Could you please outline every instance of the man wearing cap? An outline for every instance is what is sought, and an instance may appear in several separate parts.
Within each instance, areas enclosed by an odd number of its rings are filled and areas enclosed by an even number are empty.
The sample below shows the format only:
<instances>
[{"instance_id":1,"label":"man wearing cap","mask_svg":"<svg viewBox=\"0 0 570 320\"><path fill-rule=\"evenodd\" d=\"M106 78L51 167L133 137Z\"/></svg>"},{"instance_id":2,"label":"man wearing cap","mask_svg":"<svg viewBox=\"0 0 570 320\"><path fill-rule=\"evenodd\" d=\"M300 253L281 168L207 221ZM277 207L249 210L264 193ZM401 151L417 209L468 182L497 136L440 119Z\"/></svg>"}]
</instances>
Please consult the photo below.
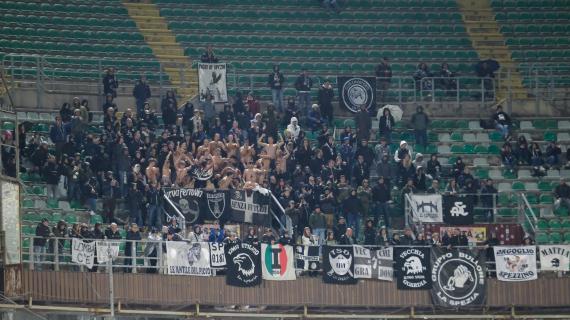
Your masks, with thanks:
<instances>
[{"instance_id":1,"label":"man wearing cap","mask_svg":"<svg viewBox=\"0 0 570 320\"><path fill-rule=\"evenodd\" d=\"M309 219L309 225L313 231L313 234L318 237L319 244L322 244L324 242L326 233L326 218L321 211L319 204L316 204L314 210Z\"/></svg>"},{"instance_id":2,"label":"man wearing cap","mask_svg":"<svg viewBox=\"0 0 570 320\"><path fill-rule=\"evenodd\" d=\"M35 234L35 238L33 239L34 261L36 270L40 271L44 268L42 264L46 259L46 244L48 240L52 235L49 228L49 221L47 218L43 218L36 228Z\"/></svg>"},{"instance_id":3,"label":"man wearing cap","mask_svg":"<svg viewBox=\"0 0 570 320\"><path fill-rule=\"evenodd\" d=\"M398 163L399 163L404 159L406 155L410 155L410 159L412 156L412 150L405 140L400 141L400 146L395 152L394 157L394 161Z\"/></svg>"},{"instance_id":4,"label":"man wearing cap","mask_svg":"<svg viewBox=\"0 0 570 320\"><path fill-rule=\"evenodd\" d=\"M311 95L310 93L313 83L307 70L304 68L301 73L297 78L295 82L295 89L297 90L298 104L299 109L307 116L311 105Z\"/></svg>"}]
</instances>

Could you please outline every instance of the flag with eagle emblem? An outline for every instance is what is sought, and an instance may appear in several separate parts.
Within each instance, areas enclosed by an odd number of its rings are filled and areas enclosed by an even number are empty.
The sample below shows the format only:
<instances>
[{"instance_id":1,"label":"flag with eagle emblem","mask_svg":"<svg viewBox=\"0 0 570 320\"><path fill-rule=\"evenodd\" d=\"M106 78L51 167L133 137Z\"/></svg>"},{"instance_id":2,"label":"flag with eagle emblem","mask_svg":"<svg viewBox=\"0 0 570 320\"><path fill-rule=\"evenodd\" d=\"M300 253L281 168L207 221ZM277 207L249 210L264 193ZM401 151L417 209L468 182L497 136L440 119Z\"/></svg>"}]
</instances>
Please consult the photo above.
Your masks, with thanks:
<instances>
[{"instance_id":1,"label":"flag with eagle emblem","mask_svg":"<svg viewBox=\"0 0 570 320\"><path fill-rule=\"evenodd\" d=\"M198 67L199 79L200 101L209 101L208 97L213 97L215 103L228 101L226 81L226 73L227 67L225 63L199 63Z\"/></svg>"},{"instance_id":2,"label":"flag with eagle emblem","mask_svg":"<svg viewBox=\"0 0 570 320\"><path fill-rule=\"evenodd\" d=\"M261 251L259 245L256 246L245 243L239 243L233 245L225 246L227 271L226 276L226 282L228 285L242 287L250 287L260 285L262 280Z\"/></svg>"},{"instance_id":3,"label":"flag with eagle emblem","mask_svg":"<svg viewBox=\"0 0 570 320\"><path fill-rule=\"evenodd\" d=\"M293 246L285 246L281 244L271 245L263 244L261 245L262 257L262 275L264 280L295 280L296 278L294 263Z\"/></svg>"}]
</instances>

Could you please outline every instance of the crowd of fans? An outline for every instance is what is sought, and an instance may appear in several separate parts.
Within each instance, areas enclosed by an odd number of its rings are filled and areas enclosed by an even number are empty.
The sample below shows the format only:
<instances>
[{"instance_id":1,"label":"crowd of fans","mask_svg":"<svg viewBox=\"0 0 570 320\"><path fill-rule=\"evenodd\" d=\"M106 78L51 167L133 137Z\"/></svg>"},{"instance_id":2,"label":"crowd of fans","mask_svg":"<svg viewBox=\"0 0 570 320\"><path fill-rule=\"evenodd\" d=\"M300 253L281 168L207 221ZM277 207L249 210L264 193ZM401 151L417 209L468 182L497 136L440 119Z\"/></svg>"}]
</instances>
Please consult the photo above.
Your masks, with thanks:
<instances>
[{"instance_id":1,"label":"crowd of fans","mask_svg":"<svg viewBox=\"0 0 570 320\"><path fill-rule=\"evenodd\" d=\"M392 216L398 212L392 202L400 203L406 193L442 193L464 195L466 200L486 208L489 221L493 221L493 209L497 192L491 179L481 180L475 178L459 156L451 168L441 165L436 154L424 155L414 151L407 141L391 141L396 121L387 108L379 116L378 129L372 128L370 112L363 107L354 117L355 129L348 126L341 130L338 144L331 129L333 89L329 81L323 82L317 97L311 97L312 80L306 69L293 83L298 92L298 99L282 97L285 77L277 66L268 77L268 85L273 91L273 102L263 108L251 92L244 97L240 92L218 112L212 99L196 104L188 101L180 107L173 91L167 92L160 105L162 125L148 101L152 93L143 76L136 82L133 92L137 109L126 108L121 114L114 100L119 83L113 69L109 69L103 80L105 99L102 109L104 115L102 128L94 128L88 102L74 97L72 104L64 103L48 133L53 146L38 134L28 136L24 127L20 127L20 152L27 171L39 174L48 186L48 196L82 203L92 215L101 214L105 223L126 223L115 217L117 201L123 202L128 210L129 222L147 230L161 231L166 222L162 209L162 188L169 187L237 189L261 187L271 190L285 210L280 220L292 230L290 237L303 243L316 240L319 244L335 241L339 243L392 244L428 241L421 236L388 234ZM493 118L493 123L506 140L501 155L504 164L513 170L519 165L530 165L541 175L549 168L562 166L564 162L560 146L552 142L543 153L537 143L530 146L522 135L512 142L510 117L499 107ZM416 146L427 147L427 131L431 120L419 105L409 121L415 135ZM376 71L385 87L391 76L388 60L384 59ZM568 206L568 190L563 187L556 193L559 204ZM201 59L206 62L219 61L209 46ZM10 166L10 150L2 148L5 172ZM210 172L212 177L207 180L197 179L193 172ZM443 85L453 86L453 73L444 65L441 73L448 73L450 81ZM379 143L373 146L368 143L377 131L381 137ZM3 135L4 144L14 144L10 131ZM416 73L419 82L427 67L420 67ZM99 225L88 233L102 235ZM82 227L74 226L75 234L81 234ZM97 201L102 199L103 209L98 211ZM317 138L311 141L307 137L309 132ZM371 171L375 171L377 178L371 179Z\"/></svg>"}]
</instances>

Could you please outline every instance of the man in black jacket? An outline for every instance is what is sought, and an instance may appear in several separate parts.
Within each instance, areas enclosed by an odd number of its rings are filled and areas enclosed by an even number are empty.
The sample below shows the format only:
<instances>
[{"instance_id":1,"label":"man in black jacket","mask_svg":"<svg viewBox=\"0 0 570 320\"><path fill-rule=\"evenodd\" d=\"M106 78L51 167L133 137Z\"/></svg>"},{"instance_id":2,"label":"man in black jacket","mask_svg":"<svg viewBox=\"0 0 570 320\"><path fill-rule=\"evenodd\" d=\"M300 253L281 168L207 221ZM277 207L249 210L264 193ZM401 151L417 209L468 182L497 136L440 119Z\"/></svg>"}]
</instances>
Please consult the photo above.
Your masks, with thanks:
<instances>
[{"instance_id":1,"label":"man in black jacket","mask_svg":"<svg viewBox=\"0 0 570 320\"><path fill-rule=\"evenodd\" d=\"M277 109L280 113L284 112L283 92L285 79L284 75L279 71L279 65L274 65L272 73L268 75L268 84L272 91L272 99L273 105L277 107Z\"/></svg>"},{"instance_id":2,"label":"man in black jacket","mask_svg":"<svg viewBox=\"0 0 570 320\"><path fill-rule=\"evenodd\" d=\"M318 96L318 104L322 114L326 119L329 125L332 125L333 119L333 108L332 101L334 97L334 91L333 87L330 82L330 80L326 79L319 89Z\"/></svg>"},{"instance_id":3,"label":"man in black jacket","mask_svg":"<svg viewBox=\"0 0 570 320\"><path fill-rule=\"evenodd\" d=\"M560 178L560 184L556 187L554 191L554 195L556 199L554 205L555 210L556 210L562 206L567 207L565 208L570 209L570 186L567 185L565 180L564 178Z\"/></svg>"},{"instance_id":4,"label":"man in black jacket","mask_svg":"<svg viewBox=\"0 0 570 320\"><path fill-rule=\"evenodd\" d=\"M303 69L301 74L297 78L295 82L295 89L297 90L298 102L298 107L301 112L307 117L311 107L311 95L310 91L313 84L309 74L307 70Z\"/></svg>"},{"instance_id":5,"label":"man in black jacket","mask_svg":"<svg viewBox=\"0 0 570 320\"><path fill-rule=\"evenodd\" d=\"M385 56L375 70L375 74L377 78L377 82L379 93L378 101L383 104L384 104L386 97L388 89L389 89L392 76L392 71L387 58Z\"/></svg>"},{"instance_id":6,"label":"man in black jacket","mask_svg":"<svg viewBox=\"0 0 570 320\"><path fill-rule=\"evenodd\" d=\"M111 67L107 71L106 75L103 79L103 84L104 94L106 97L109 93L113 98L117 98L117 89L119 85L115 73L115 69Z\"/></svg>"},{"instance_id":7,"label":"man in black jacket","mask_svg":"<svg viewBox=\"0 0 570 320\"><path fill-rule=\"evenodd\" d=\"M49 225L49 221L47 218L43 218L36 228L35 235L36 236L33 241L34 257L35 269L40 271L44 268L42 264L46 259L46 244L48 240L52 235L50 231Z\"/></svg>"},{"instance_id":8,"label":"man in black jacket","mask_svg":"<svg viewBox=\"0 0 570 320\"><path fill-rule=\"evenodd\" d=\"M204 63L218 63L219 59L214 55L213 50L213 46L208 44L207 49L202 55L201 58L201 62Z\"/></svg>"},{"instance_id":9,"label":"man in black jacket","mask_svg":"<svg viewBox=\"0 0 570 320\"><path fill-rule=\"evenodd\" d=\"M384 224L386 227L390 227L389 210L389 202L391 199L390 190L389 186L385 183L385 179L381 176L378 181L378 182L372 189L372 199L374 203L376 210L374 210L374 219L375 217L374 225L378 224L379 215L382 215L384 220Z\"/></svg>"},{"instance_id":10,"label":"man in black jacket","mask_svg":"<svg viewBox=\"0 0 570 320\"><path fill-rule=\"evenodd\" d=\"M357 243L354 237L353 236L353 232L352 228L347 228L344 234L341 235L339 240L338 243L338 244L343 245L353 245Z\"/></svg>"},{"instance_id":11,"label":"man in black jacket","mask_svg":"<svg viewBox=\"0 0 570 320\"><path fill-rule=\"evenodd\" d=\"M505 140L508 140L509 136L509 131L511 124L511 119L509 115L503 111L502 106L499 105L496 110L496 112L493 117L495 124L496 129L502 134Z\"/></svg>"},{"instance_id":12,"label":"man in black jacket","mask_svg":"<svg viewBox=\"0 0 570 320\"><path fill-rule=\"evenodd\" d=\"M493 179L487 179L484 185L481 190L480 199L482 205L486 213L487 221L491 223L494 222L494 208L496 204L497 199L496 199L498 191L493 185Z\"/></svg>"},{"instance_id":13,"label":"man in black jacket","mask_svg":"<svg viewBox=\"0 0 570 320\"><path fill-rule=\"evenodd\" d=\"M138 119L142 119L144 112L144 105L147 100L151 97L151 91L149 86L144 75L140 75L142 76L137 80L136 79L135 85L133 91L133 95L136 101L137 115Z\"/></svg>"},{"instance_id":14,"label":"man in black jacket","mask_svg":"<svg viewBox=\"0 0 570 320\"><path fill-rule=\"evenodd\" d=\"M44 175L44 179L47 185L47 197L53 199L57 199L58 197L57 189L62 171L61 167L57 162L55 157L52 155L48 155L48 158L43 170Z\"/></svg>"}]
</instances>

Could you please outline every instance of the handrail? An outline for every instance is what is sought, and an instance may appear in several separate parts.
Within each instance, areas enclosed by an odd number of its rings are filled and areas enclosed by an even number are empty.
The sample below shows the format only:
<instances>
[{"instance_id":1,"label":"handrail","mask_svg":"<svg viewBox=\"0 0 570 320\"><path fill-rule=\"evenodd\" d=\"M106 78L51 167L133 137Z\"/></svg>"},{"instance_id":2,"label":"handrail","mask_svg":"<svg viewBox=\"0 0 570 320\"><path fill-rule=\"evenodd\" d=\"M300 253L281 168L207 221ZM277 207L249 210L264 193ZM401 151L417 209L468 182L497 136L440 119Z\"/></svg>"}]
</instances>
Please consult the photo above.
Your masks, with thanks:
<instances>
[{"instance_id":1,"label":"handrail","mask_svg":"<svg viewBox=\"0 0 570 320\"><path fill-rule=\"evenodd\" d=\"M166 194L163 194L163 198L167 201L177 214L179 219L180 219L183 231L184 231L184 234L186 234L186 220L184 216L178 209L174 203L170 200ZM164 208L162 208L165 214L167 214L167 216L169 216Z\"/></svg>"},{"instance_id":2,"label":"handrail","mask_svg":"<svg viewBox=\"0 0 570 320\"><path fill-rule=\"evenodd\" d=\"M529 203L525 193L523 192L524 193L520 193L523 204L524 205L521 209L522 213L528 221L534 235L535 232L536 234L536 225L538 222L538 220L536 216L532 207ZM527 208L530 213L532 217L532 221L530 218L528 214L527 213Z\"/></svg>"}]
</instances>

